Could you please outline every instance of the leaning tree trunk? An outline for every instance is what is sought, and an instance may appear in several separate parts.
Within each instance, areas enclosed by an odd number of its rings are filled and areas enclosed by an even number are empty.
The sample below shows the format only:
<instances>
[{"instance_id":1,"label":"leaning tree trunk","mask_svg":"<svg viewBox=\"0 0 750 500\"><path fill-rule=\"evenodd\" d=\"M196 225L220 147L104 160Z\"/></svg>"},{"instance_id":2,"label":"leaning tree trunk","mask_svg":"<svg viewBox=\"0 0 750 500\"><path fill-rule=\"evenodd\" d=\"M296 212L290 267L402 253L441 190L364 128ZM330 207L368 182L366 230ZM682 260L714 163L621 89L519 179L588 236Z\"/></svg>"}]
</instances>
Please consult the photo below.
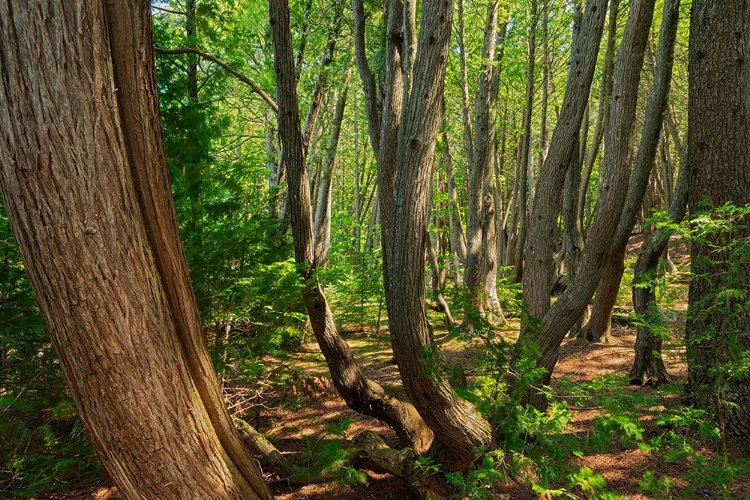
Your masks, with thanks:
<instances>
[{"instance_id":1,"label":"leaning tree trunk","mask_svg":"<svg viewBox=\"0 0 750 500\"><path fill-rule=\"evenodd\" d=\"M657 227L643 244L634 268L632 297L635 313L639 315L642 323L638 325L635 347L635 356L630 375L630 383L636 385L648 384L652 386L656 386L669 382L669 377L661 355L663 336L659 330L661 326L661 317L656 300L656 277L659 261L674 231L667 227ZM688 195L688 152L683 149L677 183L668 212L671 223L680 224L685 214Z\"/></svg>"},{"instance_id":2,"label":"leaning tree trunk","mask_svg":"<svg viewBox=\"0 0 750 500\"><path fill-rule=\"evenodd\" d=\"M528 177L531 156L532 126L532 115L534 98L536 38L536 30L539 17L537 0L530 0L530 6L532 19L529 30L526 95L524 112L522 124L523 132L519 146L519 160L517 166L517 218L519 226L514 252L515 258L514 263L514 281L518 283L522 282L525 257L524 248L527 239L529 218L528 211ZM577 128L581 127L579 120Z\"/></svg>"},{"instance_id":3,"label":"leaning tree trunk","mask_svg":"<svg viewBox=\"0 0 750 500\"><path fill-rule=\"evenodd\" d=\"M258 470L229 419L205 343L178 233L162 141L154 74L150 18L148 3L70 1L4 3L0 5L0 57L3 67L0 89L1 159L0 186L24 263L81 417L102 462L126 498L206 499L272 498Z\"/></svg>"},{"instance_id":4,"label":"leaning tree trunk","mask_svg":"<svg viewBox=\"0 0 750 500\"><path fill-rule=\"evenodd\" d=\"M351 349L338 332L321 286L316 279L317 264L315 258L311 198L301 131L294 73L294 62L288 4L287 0L268 0L274 48L274 61L279 107L279 131L283 145L283 161L287 164L290 194L289 198L290 218L293 230L295 257L303 283L302 294L315 336L329 367L334 385L349 407L359 412L379 418L394 428L402 444L424 450L429 440L429 434L414 408L387 393L379 384L365 377L354 359Z\"/></svg>"},{"instance_id":5,"label":"leaning tree trunk","mask_svg":"<svg viewBox=\"0 0 750 500\"><path fill-rule=\"evenodd\" d=\"M744 0L718 1L694 0L692 8L689 53L689 100L688 153L690 174L689 183L689 206L691 214L720 207L729 201L740 207L750 202L750 130L748 123L750 84L747 79L750 5ZM747 261L748 215L735 222L739 226L731 233L711 232L701 239L692 241L691 262L692 280L690 285L686 339L688 351L688 382L685 394L686 402L716 410L720 425L725 424L726 435L735 436L747 447L750 442L750 376L747 369L747 356L750 349L750 315L747 309L750 269ZM744 249L729 251L732 242L738 242L745 238Z\"/></svg>"},{"instance_id":6,"label":"leaning tree trunk","mask_svg":"<svg viewBox=\"0 0 750 500\"><path fill-rule=\"evenodd\" d=\"M592 342L610 342L612 315L624 270L624 261L627 245L648 185L658 146L672 73L674 47L679 16L680 0L666 0L664 4L654 80L647 99L643 128L623 211L609 251L603 272L598 284L590 319L584 330L585 337Z\"/></svg>"},{"instance_id":7,"label":"leaning tree trunk","mask_svg":"<svg viewBox=\"0 0 750 500\"><path fill-rule=\"evenodd\" d=\"M540 320L550 307L550 281L556 231L561 197L566 173L573 155L578 153L578 138L591 86L606 14L607 0L588 0L579 34L574 45L563 104L558 121L553 133L547 158L540 171L536 191L537 197L530 217L534 222L529 229L524 258L526 262L523 278L524 297L527 302L529 316Z\"/></svg>"},{"instance_id":8,"label":"leaning tree trunk","mask_svg":"<svg viewBox=\"0 0 750 500\"><path fill-rule=\"evenodd\" d=\"M413 67L412 88L399 129L398 172L395 194L396 204L389 318L394 354L407 394L448 454L445 471L466 469L473 458L476 448L489 445L491 438L490 426L471 404L458 396L448 380L439 349L432 343L432 333L426 317L424 296L425 282L425 245L426 223L437 133L441 117L441 104L451 27L453 4L449 1L423 3L422 26Z\"/></svg>"},{"instance_id":9,"label":"leaning tree trunk","mask_svg":"<svg viewBox=\"0 0 750 500\"><path fill-rule=\"evenodd\" d=\"M587 241L583 252L577 281L570 284L561 297L550 308L549 287L545 287L544 294L539 290L534 290L535 282L524 279L524 291L529 290L534 293L528 297L531 317L541 319L537 325L526 322L518 339L520 353L533 359L538 367L545 369L544 373L535 384L523 393L522 401L543 410L547 405L546 397L536 387L548 385L559 356L559 347L565 336L583 311L595 291L610 244L616 230L625 202L629 172L629 145L635 117L639 81L649 30L653 16L655 0L634 0L631 4L631 10L618 57L612 96L619 96L612 103L611 120L607 135L607 149L601 186L598 192L595 217L587 233ZM540 255L530 239L528 261L535 261L537 254L545 262L549 262L549 255ZM579 39L585 39L586 13ZM549 214L540 215L540 221L549 222ZM539 277L540 283L547 283L547 273ZM542 241L550 235L539 234ZM542 204L540 197L536 206Z\"/></svg>"}]
</instances>

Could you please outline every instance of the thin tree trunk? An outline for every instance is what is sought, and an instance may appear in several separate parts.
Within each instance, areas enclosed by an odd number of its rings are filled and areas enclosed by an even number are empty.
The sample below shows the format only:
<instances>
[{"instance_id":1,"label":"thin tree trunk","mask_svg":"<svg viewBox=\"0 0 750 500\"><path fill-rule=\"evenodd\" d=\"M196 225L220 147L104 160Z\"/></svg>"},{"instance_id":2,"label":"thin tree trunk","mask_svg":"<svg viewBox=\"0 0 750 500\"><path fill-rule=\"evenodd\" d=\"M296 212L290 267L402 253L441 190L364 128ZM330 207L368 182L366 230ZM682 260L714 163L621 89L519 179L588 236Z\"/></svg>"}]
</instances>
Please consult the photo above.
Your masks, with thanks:
<instances>
[{"instance_id":1,"label":"thin tree trunk","mask_svg":"<svg viewBox=\"0 0 750 500\"><path fill-rule=\"evenodd\" d=\"M514 279L517 284L522 282L525 256L524 251L528 229L528 192L528 185L532 137L531 124L534 98L536 38L536 30L539 16L537 0L530 0L530 6L532 18L529 30L527 75L525 105L522 123L523 133L519 149L519 161L517 167L517 194L518 222L519 226L517 239L515 243Z\"/></svg>"},{"instance_id":2,"label":"thin tree trunk","mask_svg":"<svg viewBox=\"0 0 750 500\"><path fill-rule=\"evenodd\" d=\"M331 205L332 183L332 175L346 104L351 70L348 68L338 97L333 120L330 129L329 141L321 177L321 183L318 189L318 193L314 223L315 245L315 259L318 266L325 269L328 263L330 247Z\"/></svg>"},{"instance_id":3,"label":"thin tree trunk","mask_svg":"<svg viewBox=\"0 0 750 500\"><path fill-rule=\"evenodd\" d=\"M467 260L467 249L466 236L463 229L463 225L457 191L454 169L446 127L443 127L443 152L448 188L448 198L450 214L450 229L451 247L458 260L465 265ZM443 105L443 113L446 111ZM444 123L447 118L443 117Z\"/></svg>"},{"instance_id":4,"label":"thin tree trunk","mask_svg":"<svg viewBox=\"0 0 750 500\"><path fill-rule=\"evenodd\" d=\"M612 94L612 84L615 62L615 46L617 34L617 25L619 14L619 0L611 0L610 5L607 42L597 117L592 145L585 158L585 173L579 187L577 213L583 228L584 220L584 212L592 171L604 136L604 132L608 126Z\"/></svg>"},{"instance_id":5,"label":"thin tree trunk","mask_svg":"<svg viewBox=\"0 0 750 500\"><path fill-rule=\"evenodd\" d=\"M589 322L583 330L587 339L596 342L610 342L612 312L616 302L619 286L624 270L624 261L627 244L646 190L657 151L672 73L674 47L679 16L679 0L665 0L659 39L657 58L657 71L647 99L644 122L638 151L633 168L632 177L629 184L624 208L596 291L596 296Z\"/></svg>"},{"instance_id":6,"label":"thin tree trunk","mask_svg":"<svg viewBox=\"0 0 750 500\"><path fill-rule=\"evenodd\" d=\"M464 325L470 328L475 326L475 314L483 318L486 312L487 294L486 273L497 272L497 266L495 261L496 245L493 166L494 159L495 120L494 111L497 95L492 92L493 77L496 66L495 56L497 37L498 10L499 6L497 0L490 0L487 9L484 43L475 111L474 163L470 167L469 205L467 212L467 256L464 280L470 299L470 309L467 313Z\"/></svg>"},{"instance_id":7,"label":"thin tree trunk","mask_svg":"<svg viewBox=\"0 0 750 500\"><path fill-rule=\"evenodd\" d=\"M656 302L656 274L660 257L667 247L673 231L667 227L657 227L644 242L634 267L632 297L635 313L641 317L641 324L638 325L635 346L635 357L630 373L630 383L637 385L647 384L656 386L669 382L669 377L661 355L663 340L660 329L662 317ZM684 149L673 200L669 207L668 216L673 224L680 224L685 214L688 198L689 169L688 152Z\"/></svg>"},{"instance_id":8,"label":"thin tree trunk","mask_svg":"<svg viewBox=\"0 0 750 500\"><path fill-rule=\"evenodd\" d=\"M310 193L301 132L293 67L293 52L287 0L268 0L274 47L274 59L279 105L279 130L283 145L283 155L288 166L290 213L293 229L295 256L303 282L302 289L303 299L318 343L330 369L334 385L349 407L359 412L379 418L393 427L403 445L412 445L419 449L424 448L429 438L421 421L413 407L386 393L380 385L365 377L356 362L350 348L338 332L324 294L316 280L316 263L314 257L313 224Z\"/></svg>"},{"instance_id":9,"label":"thin tree trunk","mask_svg":"<svg viewBox=\"0 0 750 500\"><path fill-rule=\"evenodd\" d=\"M150 12L145 3L136 9L123 3L53 1L37 3L0 4L0 58L5 76L0 79L1 168L0 185L20 252L78 410L101 460L123 494L131 498L201 499L272 498L259 472L228 417L205 343L179 236L161 136L153 61Z\"/></svg>"}]
</instances>

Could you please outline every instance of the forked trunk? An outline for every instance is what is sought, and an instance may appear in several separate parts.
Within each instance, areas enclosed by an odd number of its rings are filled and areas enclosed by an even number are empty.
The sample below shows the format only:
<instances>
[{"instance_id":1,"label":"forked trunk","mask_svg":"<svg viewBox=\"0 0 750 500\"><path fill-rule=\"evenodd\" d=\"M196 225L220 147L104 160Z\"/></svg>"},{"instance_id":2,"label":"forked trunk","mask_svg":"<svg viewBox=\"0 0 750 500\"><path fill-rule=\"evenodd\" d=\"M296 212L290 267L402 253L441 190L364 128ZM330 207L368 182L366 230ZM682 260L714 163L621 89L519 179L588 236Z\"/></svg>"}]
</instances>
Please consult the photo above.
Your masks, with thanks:
<instances>
[{"instance_id":1,"label":"forked trunk","mask_svg":"<svg viewBox=\"0 0 750 500\"><path fill-rule=\"evenodd\" d=\"M359 412L379 418L393 427L402 443L423 450L431 439L428 431L412 406L387 393L381 386L365 377L354 359L351 349L338 332L324 294L315 276L317 270L314 253L313 224L310 189L307 177L294 74L293 55L288 2L284 0L268 0L274 47L274 63L279 104L279 131L283 144L283 156L288 168L290 217L293 229L295 256L303 282L302 294L315 336L329 367L334 385L349 407Z\"/></svg>"}]
</instances>

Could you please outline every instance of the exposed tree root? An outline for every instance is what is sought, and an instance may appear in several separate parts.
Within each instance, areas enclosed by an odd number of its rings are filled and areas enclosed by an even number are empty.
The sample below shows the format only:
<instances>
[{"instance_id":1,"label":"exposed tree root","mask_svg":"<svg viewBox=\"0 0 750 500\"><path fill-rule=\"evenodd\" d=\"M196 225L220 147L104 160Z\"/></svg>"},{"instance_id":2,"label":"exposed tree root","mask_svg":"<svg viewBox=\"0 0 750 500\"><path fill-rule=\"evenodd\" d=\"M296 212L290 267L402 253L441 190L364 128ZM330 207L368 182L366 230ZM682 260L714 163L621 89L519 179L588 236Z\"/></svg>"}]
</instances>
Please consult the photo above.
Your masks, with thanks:
<instances>
[{"instance_id":1,"label":"exposed tree root","mask_svg":"<svg viewBox=\"0 0 750 500\"><path fill-rule=\"evenodd\" d=\"M356 467L361 467L364 462L369 460L375 467L391 474L406 482L418 498L448 499L453 492L443 476L437 473L427 473L421 470L417 462L419 455L413 448L391 449L375 431L365 431L356 435L349 444L347 450L349 462ZM301 485L333 481L341 478L335 471L326 471L311 474L291 462L272 444L260 433L247 422L235 417L233 420L244 442L256 452L264 457L283 481L293 485Z\"/></svg>"}]
</instances>

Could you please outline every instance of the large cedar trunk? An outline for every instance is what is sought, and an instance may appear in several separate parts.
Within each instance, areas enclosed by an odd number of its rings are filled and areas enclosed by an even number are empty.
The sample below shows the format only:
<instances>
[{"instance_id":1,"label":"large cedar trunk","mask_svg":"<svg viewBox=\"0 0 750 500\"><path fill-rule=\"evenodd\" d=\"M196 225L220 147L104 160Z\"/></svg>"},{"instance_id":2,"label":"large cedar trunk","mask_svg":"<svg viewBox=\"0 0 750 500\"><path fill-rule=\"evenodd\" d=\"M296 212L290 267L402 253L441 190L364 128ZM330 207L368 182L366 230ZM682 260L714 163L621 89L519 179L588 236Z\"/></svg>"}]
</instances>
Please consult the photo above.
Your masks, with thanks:
<instances>
[{"instance_id":1,"label":"large cedar trunk","mask_svg":"<svg viewBox=\"0 0 750 500\"><path fill-rule=\"evenodd\" d=\"M211 499L272 498L252 458L248 455L226 412L206 347L179 238L161 138L148 3L67 1L1 3L0 8L0 59L3 69L0 81L0 149L0 185L20 252L77 407L102 462L127 498Z\"/></svg>"},{"instance_id":2,"label":"large cedar trunk","mask_svg":"<svg viewBox=\"0 0 750 500\"><path fill-rule=\"evenodd\" d=\"M750 203L750 138L748 101L750 82L745 78L747 69L750 5L743 0L721 1L695 0L692 7L689 61L689 107L690 119L688 139L690 177L689 182L689 206L692 214L707 208L718 207L730 201L739 206ZM717 249L726 248L729 241L737 241L750 235L746 216L741 222L745 226L729 236L722 234L709 235L706 241L693 241L691 255L691 269L693 276L690 287L686 338L688 346L688 381L685 397L688 402L707 408L719 402L718 415L725 422L727 434L737 436L746 447L750 441L750 375L744 370L729 372L724 364L738 361L739 356L746 356L750 347L750 316L745 305L748 295L738 300L736 293L721 299L721 294L732 289L746 294L750 293L750 266L741 261L733 268L728 260L742 258Z\"/></svg>"}]
</instances>

